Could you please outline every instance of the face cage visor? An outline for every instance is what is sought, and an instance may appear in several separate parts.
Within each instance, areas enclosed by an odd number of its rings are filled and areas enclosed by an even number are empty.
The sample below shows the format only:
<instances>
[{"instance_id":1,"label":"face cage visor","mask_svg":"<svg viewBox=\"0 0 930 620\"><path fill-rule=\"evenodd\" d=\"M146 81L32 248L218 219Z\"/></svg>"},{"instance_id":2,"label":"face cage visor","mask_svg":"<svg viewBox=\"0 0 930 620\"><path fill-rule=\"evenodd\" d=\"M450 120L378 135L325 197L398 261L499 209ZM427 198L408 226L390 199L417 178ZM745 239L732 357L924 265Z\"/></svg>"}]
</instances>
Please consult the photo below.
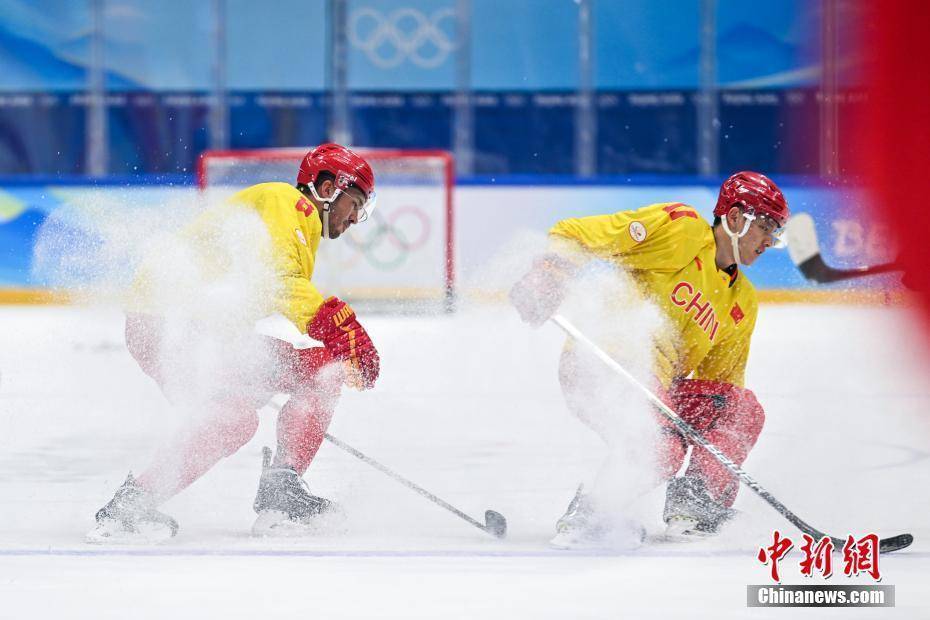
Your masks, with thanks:
<instances>
[{"instance_id":1,"label":"face cage visor","mask_svg":"<svg viewBox=\"0 0 930 620\"><path fill-rule=\"evenodd\" d=\"M762 232L770 238L772 248L781 249L787 247L787 239L784 235L784 227L780 227L774 219L764 214L756 214L753 208L742 207L741 213L744 217L744 223L742 228L738 233L730 230L724 215L722 222L725 230L730 237L735 239L742 238L748 231L751 225L755 224Z\"/></svg>"},{"instance_id":2,"label":"face cage visor","mask_svg":"<svg viewBox=\"0 0 930 620\"><path fill-rule=\"evenodd\" d=\"M357 218L358 224L365 221L372 215L377 203L377 193L373 190L368 196L367 200L363 204L356 208ZM322 207L324 214L328 216L329 206L337 200L344 190L337 188L334 192L332 196L327 199L322 198L317 191L314 183L310 183L308 187L313 197Z\"/></svg>"},{"instance_id":3,"label":"face cage visor","mask_svg":"<svg viewBox=\"0 0 930 620\"><path fill-rule=\"evenodd\" d=\"M771 242L771 247L777 249L783 249L787 247L787 238L784 234L784 227L779 226L775 220L768 216L763 214L752 216L755 224L762 232L770 238Z\"/></svg>"},{"instance_id":4,"label":"face cage visor","mask_svg":"<svg viewBox=\"0 0 930 620\"><path fill-rule=\"evenodd\" d=\"M369 218L377 206L377 193L373 190L364 204L357 208L357 222L361 223L369 219Z\"/></svg>"}]
</instances>

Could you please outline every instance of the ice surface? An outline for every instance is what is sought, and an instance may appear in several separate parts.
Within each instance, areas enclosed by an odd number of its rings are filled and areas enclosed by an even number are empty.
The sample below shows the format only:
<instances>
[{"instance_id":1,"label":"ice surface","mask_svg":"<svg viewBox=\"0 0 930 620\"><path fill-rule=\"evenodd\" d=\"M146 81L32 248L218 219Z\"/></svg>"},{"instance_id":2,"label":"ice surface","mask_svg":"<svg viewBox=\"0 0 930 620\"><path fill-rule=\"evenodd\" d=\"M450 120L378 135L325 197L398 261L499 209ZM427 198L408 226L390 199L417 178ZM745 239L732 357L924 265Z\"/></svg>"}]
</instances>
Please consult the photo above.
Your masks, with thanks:
<instances>
[{"instance_id":1,"label":"ice surface","mask_svg":"<svg viewBox=\"0 0 930 620\"><path fill-rule=\"evenodd\" d=\"M374 392L343 394L330 432L478 518L489 507L509 518L509 538L498 542L331 445L324 445L307 476L313 491L342 501L351 518L347 534L303 539L265 540L248 536L263 444L273 444L273 410L264 411L258 437L163 507L181 522L180 536L164 546L139 548L93 547L81 542L95 514L131 468L140 470L159 443L183 423L124 350L120 312L86 308L0 308L0 617L203 618L273 617L283 612L299 617L656 617L788 617L789 610L745 608L746 584L768 582L768 569L754 558L775 527L799 541L799 534L745 488L735 506L745 513L731 529L714 540L686 545L659 545L624 554L555 552L545 543L579 482L591 480L605 451L597 437L567 413L555 377L562 336L553 325L530 331L505 307L468 310L449 317L371 316L364 321L382 354L383 376ZM883 583L897 586L897 610L871 610L868 616L930 617L924 581L930 567L930 498L925 485L930 476L930 384L905 310L892 308L762 306L747 379L767 411L766 427L744 467L774 494L813 525L836 535L913 532L917 540L910 550L882 558ZM651 532L660 531L661 492L643 499ZM802 583L795 557L781 567L784 583ZM811 610L804 616L845 618L845 610ZM848 583L842 574L830 583Z\"/></svg>"}]
</instances>

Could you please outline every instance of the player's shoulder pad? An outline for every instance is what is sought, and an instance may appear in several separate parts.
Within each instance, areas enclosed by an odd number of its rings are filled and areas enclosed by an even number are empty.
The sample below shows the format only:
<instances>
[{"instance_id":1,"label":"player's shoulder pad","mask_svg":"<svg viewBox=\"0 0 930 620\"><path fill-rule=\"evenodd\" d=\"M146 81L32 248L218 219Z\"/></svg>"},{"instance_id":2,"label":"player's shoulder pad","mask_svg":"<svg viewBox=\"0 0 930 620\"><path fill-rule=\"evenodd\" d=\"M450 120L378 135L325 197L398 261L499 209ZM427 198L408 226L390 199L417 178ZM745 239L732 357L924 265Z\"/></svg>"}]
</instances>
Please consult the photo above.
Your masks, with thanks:
<instances>
[{"instance_id":1,"label":"player's shoulder pad","mask_svg":"<svg viewBox=\"0 0 930 620\"><path fill-rule=\"evenodd\" d=\"M648 232L680 233L702 232L710 226L694 207L680 202L653 203L633 211L626 212L629 218L636 221L641 221L646 228Z\"/></svg>"},{"instance_id":2,"label":"player's shoulder pad","mask_svg":"<svg viewBox=\"0 0 930 620\"><path fill-rule=\"evenodd\" d=\"M284 182L268 182L253 186L258 192L265 193L281 197L289 200L298 198L302 196L301 192L294 185Z\"/></svg>"},{"instance_id":3,"label":"player's shoulder pad","mask_svg":"<svg viewBox=\"0 0 930 620\"><path fill-rule=\"evenodd\" d=\"M301 195L299 190L293 185L283 182L266 182L250 186L234 194L230 199L231 202L261 196L289 197Z\"/></svg>"},{"instance_id":4,"label":"player's shoulder pad","mask_svg":"<svg viewBox=\"0 0 930 620\"><path fill-rule=\"evenodd\" d=\"M687 254L686 263L691 260L709 240L712 235L710 225L692 206L679 202L668 202L649 205L630 213L634 220L642 224L642 230L637 232L643 236L643 241L650 240L655 243L668 243L675 244L683 255ZM634 231L631 224L631 236Z\"/></svg>"},{"instance_id":5,"label":"player's shoulder pad","mask_svg":"<svg viewBox=\"0 0 930 620\"><path fill-rule=\"evenodd\" d=\"M303 194L294 186L284 182L268 182L254 185L240 191L229 198L227 203L255 208L259 210L285 208L289 210L303 198Z\"/></svg>"}]
</instances>

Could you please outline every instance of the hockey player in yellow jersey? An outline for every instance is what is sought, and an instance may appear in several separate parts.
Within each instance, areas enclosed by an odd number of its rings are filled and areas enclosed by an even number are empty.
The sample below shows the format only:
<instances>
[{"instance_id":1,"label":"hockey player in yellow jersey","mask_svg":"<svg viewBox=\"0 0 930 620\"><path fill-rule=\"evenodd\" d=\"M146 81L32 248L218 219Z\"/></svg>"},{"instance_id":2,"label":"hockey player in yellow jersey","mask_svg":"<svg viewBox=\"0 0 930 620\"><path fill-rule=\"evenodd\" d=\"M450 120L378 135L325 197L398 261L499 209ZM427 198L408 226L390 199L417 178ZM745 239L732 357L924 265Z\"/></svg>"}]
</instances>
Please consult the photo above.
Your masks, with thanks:
<instances>
[{"instance_id":1,"label":"hockey player in yellow jersey","mask_svg":"<svg viewBox=\"0 0 930 620\"><path fill-rule=\"evenodd\" d=\"M325 144L309 151L300 164L296 186L285 183L264 183L247 188L230 198L224 207L213 208L195 222L185 233L202 241L193 253L198 263L209 263L209 273L220 272L233 259L223 247L210 247L211 231L236 212L256 213L261 223L252 245L262 244L262 252L257 252L269 265L271 299L258 300L264 310L286 316L300 331L323 344L317 347L299 348L290 342L253 333L251 323L244 337L258 342L270 367L233 381L221 381L204 407L203 421L165 448L139 477L129 476L112 499L96 513L97 526L87 537L91 543L162 539L174 536L178 528L176 521L156 508L204 474L223 458L232 454L251 439L259 425L256 411L273 392L287 392L290 396L277 418L277 449L272 460L266 457L254 504L258 517L252 531L262 534L303 528L336 510L331 501L312 495L302 477L321 445L343 383L363 390L373 386L379 374L380 358L369 336L350 307L335 297L325 299L312 282L317 252L322 238L336 239L351 226L365 219L375 204L374 175L367 161L352 151L337 144ZM166 384L165 317L147 307L145 270L134 287L139 298L127 314L126 339L127 348L144 372L153 378L171 400ZM190 333L197 338L197 318Z\"/></svg>"},{"instance_id":2,"label":"hockey player in yellow jersey","mask_svg":"<svg viewBox=\"0 0 930 620\"><path fill-rule=\"evenodd\" d=\"M712 225L705 221L692 206L676 202L652 204L635 210L559 221L550 231L553 250L537 260L531 270L512 288L510 298L524 322L539 326L556 312L570 283L588 259L598 258L614 264L629 275L641 295L660 309L664 325L655 333L652 366L655 389L677 413L740 465L760 434L765 414L752 392L745 388L745 370L757 314L756 291L740 267L749 266L772 246L781 247L780 234L790 212L781 190L765 175L749 171L734 174L721 185ZM664 519L671 534L713 534L733 513L731 508L738 490L738 480L705 451L696 446L683 476L674 477L687 455L688 442L669 425L661 423L656 455L658 480L668 480ZM554 546L575 546L595 542L604 526L595 502L580 487L565 516L558 521ZM568 343L560 361L560 383L570 409L609 441L585 410L598 387L577 374L580 353Z\"/></svg>"}]
</instances>

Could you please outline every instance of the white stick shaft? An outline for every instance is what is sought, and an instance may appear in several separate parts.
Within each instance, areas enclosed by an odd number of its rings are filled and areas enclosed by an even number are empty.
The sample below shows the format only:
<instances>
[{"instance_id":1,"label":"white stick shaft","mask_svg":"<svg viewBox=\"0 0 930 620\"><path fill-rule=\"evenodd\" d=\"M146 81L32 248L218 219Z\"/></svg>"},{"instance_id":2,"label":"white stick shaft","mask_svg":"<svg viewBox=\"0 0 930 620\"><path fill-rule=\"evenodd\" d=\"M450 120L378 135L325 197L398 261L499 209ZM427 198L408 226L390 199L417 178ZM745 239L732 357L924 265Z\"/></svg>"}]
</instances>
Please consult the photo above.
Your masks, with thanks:
<instances>
[{"instance_id":1,"label":"white stick shaft","mask_svg":"<svg viewBox=\"0 0 930 620\"><path fill-rule=\"evenodd\" d=\"M630 383L641 391L676 427L684 436L705 449L719 462L728 469L753 491L791 522L804 532L814 535L818 540L824 534L807 524L791 511L738 465L669 407L650 390L597 345L583 334L561 315L555 314L550 320L621 376L625 377Z\"/></svg>"},{"instance_id":2,"label":"white stick shaft","mask_svg":"<svg viewBox=\"0 0 930 620\"><path fill-rule=\"evenodd\" d=\"M377 461L330 434L325 432L324 437L333 444L385 474L401 484L449 511L482 530L489 531L487 526L435 495L409 480Z\"/></svg>"},{"instance_id":3,"label":"white stick shaft","mask_svg":"<svg viewBox=\"0 0 930 620\"><path fill-rule=\"evenodd\" d=\"M549 319L575 340L581 344L613 370L627 379L631 384L637 388L654 404L663 410L666 415L675 418L680 417L650 390L597 345L589 339L562 316L557 314Z\"/></svg>"}]
</instances>

